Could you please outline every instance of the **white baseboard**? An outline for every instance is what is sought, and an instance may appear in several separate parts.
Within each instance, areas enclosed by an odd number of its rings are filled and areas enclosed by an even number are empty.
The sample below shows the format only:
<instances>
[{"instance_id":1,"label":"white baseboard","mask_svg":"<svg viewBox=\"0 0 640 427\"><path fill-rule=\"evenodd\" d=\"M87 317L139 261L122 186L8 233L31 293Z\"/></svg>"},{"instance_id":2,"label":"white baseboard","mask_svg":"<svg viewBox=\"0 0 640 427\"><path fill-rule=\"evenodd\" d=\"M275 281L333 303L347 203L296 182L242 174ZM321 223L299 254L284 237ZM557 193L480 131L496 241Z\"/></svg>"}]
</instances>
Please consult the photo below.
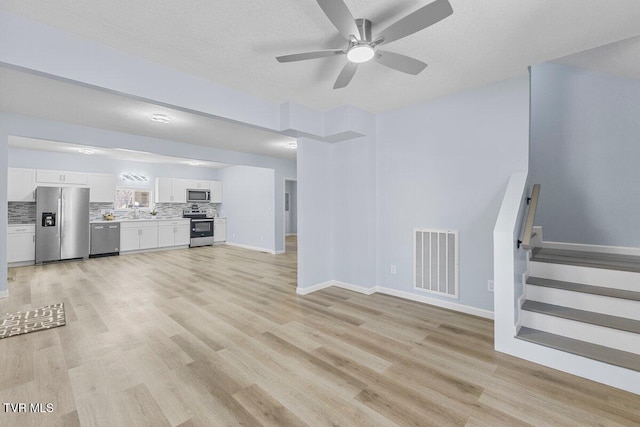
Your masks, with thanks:
<instances>
[{"instance_id":1,"label":"white baseboard","mask_svg":"<svg viewBox=\"0 0 640 427\"><path fill-rule=\"evenodd\" d=\"M8 297L8 288L7 290L1 291L0 292L0 298L4 298Z\"/></svg>"},{"instance_id":2,"label":"white baseboard","mask_svg":"<svg viewBox=\"0 0 640 427\"><path fill-rule=\"evenodd\" d=\"M595 252L613 254L640 256L640 248L632 247L623 247L609 246L593 245L569 243L545 241L541 244L545 248L554 249L571 250L589 252Z\"/></svg>"},{"instance_id":3,"label":"white baseboard","mask_svg":"<svg viewBox=\"0 0 640 427\"><path fill-rule=\"evenodd\" d=\"M481 309L435 298L380 286L377 286L369 288L339 281L330 280L305 288L297 288L296 293L300 295L306 295L332 286L368 295L379 293L394 296L401 298L444 308L489 319L494 319L494 312Z\"/></svg>"},{"instance_id":4,"label":"white baseboard","mask_svg":"<svg viewBox=\"0 0 640 427\"><path fill-rule=\"evenodd\" d=\"M297 236L297 233L286 233L285 236Z\"/></svg>"},{"instance_id":5,"label":"white baseboard","mask_svg":"<svg viewBox=\"0 0 640 427\"><path fill-rule=\"evenodd\" d=\"M285 250L277 250L273 252L273 253L277 255L280 254L284 254L285 252Z\"/></svg>"},{"instance_id":6,"label":"white baseboard","mask_svg":"<svg viewBox=\"0 0 640 427\"><path fill-rule=\"evenodd\" d=\"M380 286L376 286L376 290L377 292L402 298L431 305L481 317L489 319L494 319L494 314L492 311L481 309L465 305L449 301L446 301L423 295L419 295L408 292Z\"/></svg>"},{"instance_id":7,"label":"white baseboard","mask_svg":"<svg viewBox=\"0 0 640 427\"><path fill-rule=\"evenodd\" d=\"M19 267L27 266L31 266L35 265L35 260L31 261L16 262L8 263L7 266L8 268Z\"/></svg>"},{"instance_id":8,"label":"white baseboard","mask_svg":"<svg viewBox=\"0 0 640 427\"><path fill-rule=\"evenodd\" d=\"M377 287L368 288L361 286L339 281L331 281L333 282L332 286L338 287L340 288L349 290L367 295L371 295L377 291Z\"/></svg>"},{"instance_id":9,"label":"white baseboard","mask_svg":"<svg viewBox=\"0 0 640 427\"><path fill-rule=\"evenodd\" d=\"M333 286L334 282L332 280L324 282L305 288L296 287L296 293L300 295L305 295L327 288Z\"/></svg>"},{"instance_id":10,"label":"white baseboard","mask_svg":"<svg viewBox=\"0 0 640 427\"><path fill-rule=\"evenodd\" d=\"M524 292L519 298L517 303L518 311L518 315L515 327L514 335L517 335L522 325L522 310L521 308L524 303L526 299L526 295Z\"/></svg>"},{"instance_id":11,"label":"white baseboard","mask_svg":"<svg viewBox=\"0 0 640 427\"><path fill-rule=\"evenodd\" d=\"M284 251L282 252L278 252L272 249L248 245L241 244L237 243L234 243L227 241L226 244L231 246L238 247L246 249L258 251L262 252L266 252L271 254L284 253Z\"/></svg>"}]
</instances>

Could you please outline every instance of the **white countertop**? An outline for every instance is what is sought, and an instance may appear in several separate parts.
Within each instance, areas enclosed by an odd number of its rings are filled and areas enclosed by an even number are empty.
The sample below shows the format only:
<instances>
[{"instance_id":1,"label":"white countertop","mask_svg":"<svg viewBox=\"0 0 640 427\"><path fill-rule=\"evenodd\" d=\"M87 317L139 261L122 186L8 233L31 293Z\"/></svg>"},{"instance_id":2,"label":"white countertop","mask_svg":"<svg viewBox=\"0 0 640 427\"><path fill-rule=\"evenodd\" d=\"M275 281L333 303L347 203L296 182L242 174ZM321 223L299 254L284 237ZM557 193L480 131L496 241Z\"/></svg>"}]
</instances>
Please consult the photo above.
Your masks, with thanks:
<instances>
[{"instance_id":1,"label":"white countertop","mask_svg":"<svg viewBox=\"0 0 640 427\"><path fill-rule=\"evenodd\" d=\"M188 218L177 217L175 218L136 218L138 219L130 218L117 218L113 220L95 220L89 222L91 223L104 223L127 222L133 222L156 221L169 221L184 220L188 220Z\"/></svg>"}]
</instances>

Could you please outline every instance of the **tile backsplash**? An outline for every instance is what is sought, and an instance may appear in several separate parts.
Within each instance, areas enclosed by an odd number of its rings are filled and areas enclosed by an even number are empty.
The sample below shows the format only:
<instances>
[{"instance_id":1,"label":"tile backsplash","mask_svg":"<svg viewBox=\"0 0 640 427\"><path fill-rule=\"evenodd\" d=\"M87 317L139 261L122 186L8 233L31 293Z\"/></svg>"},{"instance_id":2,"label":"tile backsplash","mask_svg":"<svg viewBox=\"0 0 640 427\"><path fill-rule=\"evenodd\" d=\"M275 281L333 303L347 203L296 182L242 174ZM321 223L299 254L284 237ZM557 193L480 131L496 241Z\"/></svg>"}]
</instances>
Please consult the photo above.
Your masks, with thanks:
<instances>
[{"instance_id":1,"label":"tile backsplash","mask_svg":"<svg viewBox=\"0 0 640 427\"><path fill-rule=\"evenodd\" d=\"M8 224L35 224L36 220L36 202L8 202Z\"/></svg>"},{"instance_id":2,"label":"tile backsplash","mask_svg":"<svg viewBox=\"0 0 640 427\"><path fill-rule=\"evenodd\" d=\"M107 211L112 211L114 207L114 203L103 203L92 202L90 205L90 211L89 213L90 217L90 221L102 220L103 218L101 211L103 210Z\"/></svg>"},{"instance_id":3,"label":"tile backsplash","mask_svg":"<svg viewBox=\"0 0 640 427\"><path fill-rule=\"evenodd\" d=\"M8 224L36 224L36 202L8 202ZM192 207L191 203L182 204L168 203L159 203L154 207L158 213L155 218L173 218L182 217L183 210ZM90 203L90 221L102 220L102 210L109 211L113 211L114 203ZM114 211L117 218L133 218L133 211ZM204 205L208 209L216 209L219 214L220 209L220 204L212 204ZM141 211L140 213L143 218L152 218L148 211Z\"/></svg>"},{"instance_id":4,"label":"tile backsplash","mask_svg":"<svg viewBox=\"0 0 640 427\"><path fill-rule=\"evenodd\" d=\"M185 209L191 208L192 203L179 204L173 203L158 203L154 206L157 213L156 217L152 217L148 211L142 210L140 212L140 218L153 218L159 219L168 218L177 218L182 217L184 208ZM117 219L133 218L133 211L125 210L117 210L113 209L113 203L90 203L90 220L93 221L102 219L101 210L113 211ZM214 213L220 211L220 204L215 204L202 205L207 209L212 209Z\"/></svg>"}]
</instances>

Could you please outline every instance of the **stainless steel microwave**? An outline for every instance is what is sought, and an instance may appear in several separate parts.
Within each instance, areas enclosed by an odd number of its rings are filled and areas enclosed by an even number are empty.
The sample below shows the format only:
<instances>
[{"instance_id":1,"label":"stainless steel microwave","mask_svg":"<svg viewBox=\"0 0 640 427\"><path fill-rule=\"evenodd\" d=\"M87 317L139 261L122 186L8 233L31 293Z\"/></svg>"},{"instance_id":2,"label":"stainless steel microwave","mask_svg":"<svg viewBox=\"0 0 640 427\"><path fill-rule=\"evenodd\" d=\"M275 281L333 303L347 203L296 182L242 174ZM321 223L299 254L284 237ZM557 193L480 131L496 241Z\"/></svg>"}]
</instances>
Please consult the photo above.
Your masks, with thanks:
<instances>
[{"instance_id":1,"label":"stainless steel microwave","mask_svg":"<svg viewBox=\"0 0 640 427\"><path fill-rule=\"evenodd\" d=\"M187 202L192 203L206 203L210 202L210 191L202 189L186 189L186 196Z\"/></svg>"}]
</instances>

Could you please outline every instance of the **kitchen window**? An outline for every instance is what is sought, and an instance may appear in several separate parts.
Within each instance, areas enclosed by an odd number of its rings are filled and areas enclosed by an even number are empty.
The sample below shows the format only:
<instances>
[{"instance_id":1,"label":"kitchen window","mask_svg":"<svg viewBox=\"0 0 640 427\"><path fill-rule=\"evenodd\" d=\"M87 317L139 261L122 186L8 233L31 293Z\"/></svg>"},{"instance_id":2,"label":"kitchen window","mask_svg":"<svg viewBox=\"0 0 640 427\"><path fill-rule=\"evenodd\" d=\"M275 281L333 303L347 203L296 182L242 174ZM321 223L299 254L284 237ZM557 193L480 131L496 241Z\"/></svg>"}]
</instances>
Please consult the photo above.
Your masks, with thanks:
<instances>
[{"instance_id":1,"label":"kitchen window","mask_svg":"<svg viewBox=\"0 0 640 427\"><path fill-rule=\"evenodd\" d=\"M138 209L147 210L151 208L152 191L148 189L142 189L118 187L116 190L116 210Z\"/></svg>"}]
</instances>

